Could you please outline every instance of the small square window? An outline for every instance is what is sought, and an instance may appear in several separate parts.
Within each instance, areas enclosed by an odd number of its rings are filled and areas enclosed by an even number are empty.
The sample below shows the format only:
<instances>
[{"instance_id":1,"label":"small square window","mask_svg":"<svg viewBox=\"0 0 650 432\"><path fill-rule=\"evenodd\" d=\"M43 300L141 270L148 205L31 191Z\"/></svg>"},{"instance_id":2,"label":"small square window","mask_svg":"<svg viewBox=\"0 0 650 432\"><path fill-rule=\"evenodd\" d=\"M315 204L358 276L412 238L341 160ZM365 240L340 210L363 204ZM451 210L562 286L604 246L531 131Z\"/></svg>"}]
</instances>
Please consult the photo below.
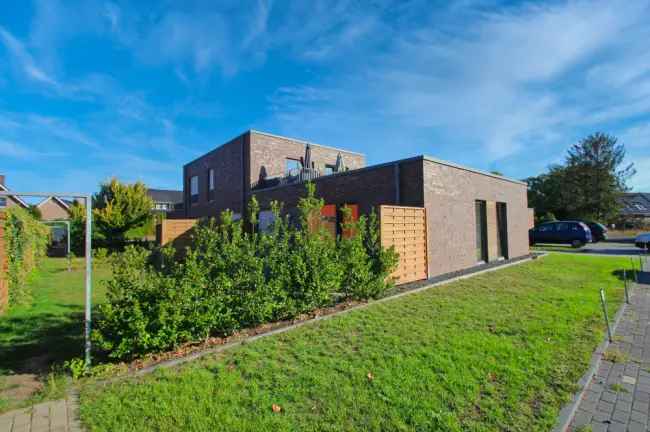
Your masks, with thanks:
<instances>
[{"instance_id":1,"label":"small square window","mask_svg":"<svg viewBox=\"0 0 650 432\"><path fill-rule=\"evenodd\" d=\"M0 208L6 208L7 204L7 200L6 197L0 197Z\"/></svg>"}]
</instances>

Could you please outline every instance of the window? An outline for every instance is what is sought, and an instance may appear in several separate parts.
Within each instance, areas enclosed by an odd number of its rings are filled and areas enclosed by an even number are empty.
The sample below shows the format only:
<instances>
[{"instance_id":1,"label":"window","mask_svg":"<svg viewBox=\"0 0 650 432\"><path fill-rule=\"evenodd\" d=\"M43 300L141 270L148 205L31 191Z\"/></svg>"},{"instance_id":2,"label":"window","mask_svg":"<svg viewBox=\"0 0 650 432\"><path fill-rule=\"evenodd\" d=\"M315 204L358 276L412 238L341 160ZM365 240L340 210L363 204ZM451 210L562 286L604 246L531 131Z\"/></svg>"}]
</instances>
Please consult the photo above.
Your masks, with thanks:
<instances>
[{"instance_id":1,"label":"window","mask_svg":"<svg viewBox=\"0 0 650 432\"><path fill-rule=\"evenodd\" d=\"M335 166L330 164L326 164L324 170L325 175L329 175L334 173L335 167Z\"/></svg>"},{"instance_id":2,"label":"window","mask_svg":"<svg viewBox=\"0 0 650 432\"><path fill-rule=\"evenodd\" d=\"M291 159L287 158L285 161L285 174L290 175L297 175L298 173L302 167L302 165L300 161L295 159Z\"/></svg>"},{"instance_id":3,"label":"window","mask_svg":"<svg viewBox=\"0 0 650 432\"><path fill-rule=\"evenodd\" d=\"M569 229L569 224L564 222L556 224L556 231L568 231Z\"/></svg>"},{"instance_id":4,"label":"window","mask_svg":"<svg viewBox=\"0 0 650 432\"><path fill-rule=\"evenodd\" d=\"M190 199L191 203L197 203L199 200L199 187L198 176L194 176L190 178Z\"/></svg>"},{"instance_id":5,"label":"window","mask_svg":"<svg viewBox=\"0 0 650 432\"><path fill-rule=\"evenodd\" d=\"M507 208L506 203L496 203L497 231L497 257L508 259L508 241L507 218Z\"/></svg>"},{"instance_id":6,"label":"window","mask_svg":"<svg viewBox=\"0 0 650 432\"><path fill-rule=\"evenodd\" d=\"M477 262L488 262L487 249L487 223L486 202L484 201L479 200L475 201L476 237L476 254Z\"/></svg>"},{"instance_id":7,"label":"window","mask_svg":"<svg viewBox=\"0 0 650 432\"><path fill-rule=\"evenodd\" d=\"M549 232L554 231L554 228L555 224L545 224L539 226L538 229L539 232Z\"/></svg>"},{"instance_id":8,"label":"window","mask_svg":"<svg viewBox=\"0 0 650 432\"><path fill-rule=\"evenodd\" d=\"M215 170L213 169L209 169L207 175L207 195L208 201L213 201L215 198Z\"/></svg>"},{"instance_id":9,"label":"window","mask_svg":"<svg viewBox=\"0 0 650 432\"><path fill-rule=\"evenodd\" d=\"M7 205L7 201L6 197L0 197L0 208L5 208Z\"/></svg>"}]
</instances>

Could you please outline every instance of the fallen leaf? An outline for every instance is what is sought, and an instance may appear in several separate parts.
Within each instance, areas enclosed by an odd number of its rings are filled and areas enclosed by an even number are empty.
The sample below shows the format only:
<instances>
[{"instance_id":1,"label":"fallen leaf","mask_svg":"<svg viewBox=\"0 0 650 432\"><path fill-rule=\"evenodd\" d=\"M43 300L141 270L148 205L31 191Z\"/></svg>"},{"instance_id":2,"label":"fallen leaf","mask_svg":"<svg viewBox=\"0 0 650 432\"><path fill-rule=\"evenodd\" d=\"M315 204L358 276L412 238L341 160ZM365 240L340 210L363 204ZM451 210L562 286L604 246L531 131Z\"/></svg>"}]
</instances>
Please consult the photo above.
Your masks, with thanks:
<instances>
[{"instance_id":1,"label":"fallen leaf","mask_svg":"<svg viewBox=\"0 0 650 432\"><path fill-rule=\"evenodd\" d=\"M282 411L282 409L279 405L275 404L272 404L272 410L273 412L278 413Z\"/></svg>"},{"instance_id":2,"label":"fallen leaf","mask_svg":"<svg viewBox=\"0 0 650 432\"><path fill-rule=\"evenodd\" d=\"M368 380L371 381L375 378L374 377L370 371L367 375Z\"/></svg>"}]
</instances>

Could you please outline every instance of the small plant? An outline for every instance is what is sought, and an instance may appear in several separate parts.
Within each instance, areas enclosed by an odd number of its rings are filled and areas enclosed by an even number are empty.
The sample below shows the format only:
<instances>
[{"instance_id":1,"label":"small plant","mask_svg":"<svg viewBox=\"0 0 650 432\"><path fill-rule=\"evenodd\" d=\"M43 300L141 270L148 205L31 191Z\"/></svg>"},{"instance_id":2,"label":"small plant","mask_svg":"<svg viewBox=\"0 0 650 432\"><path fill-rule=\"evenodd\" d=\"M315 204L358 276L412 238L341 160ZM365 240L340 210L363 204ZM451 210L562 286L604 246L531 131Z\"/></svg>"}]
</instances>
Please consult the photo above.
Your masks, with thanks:
<instances>
[{"instance_id":1,"label":"small plant","mask_svg":"<svg viewBox=\"0 0 650 432\"><path fill-rule=\"evenodd\" d=\"M628 356L617 348L613 348L606 351L603 356L603 359L614 363L622 363L627 361L628 360Z\"/></svg>"},{"instance_id":2,"label":"small plant","mask_svg":"<svg viewBox=\"0 0 650 432\"><path fill-rule=\"evenodd\" d=\"M610 385L610 389L615 392L620 393L628 393L628 390L622 385L618 383L615 383Z\"/></svg>"},{"instance_id":3,"label":"small plant","mask_svg":"<svg viewBox=\"0 0 650 432\"><path fill-rule=\"evenodd\" d=\"M574 428L574 432L592 432L593 430L591 425L582 425L575 429Z\"/></svg>"},{"instance_id":4,"label":"small plant","mask_svg":"<svg viewBox=\"0 0 650 432\"><path fill-rule=\"evenodd\" d=\"M73 358L73 359L65 361L63 365L64 369L68 371L71 375L74 380L77 380L87 375L88 371L86 364L84 359L80 358Z\"/></svg>"}]
</instances>

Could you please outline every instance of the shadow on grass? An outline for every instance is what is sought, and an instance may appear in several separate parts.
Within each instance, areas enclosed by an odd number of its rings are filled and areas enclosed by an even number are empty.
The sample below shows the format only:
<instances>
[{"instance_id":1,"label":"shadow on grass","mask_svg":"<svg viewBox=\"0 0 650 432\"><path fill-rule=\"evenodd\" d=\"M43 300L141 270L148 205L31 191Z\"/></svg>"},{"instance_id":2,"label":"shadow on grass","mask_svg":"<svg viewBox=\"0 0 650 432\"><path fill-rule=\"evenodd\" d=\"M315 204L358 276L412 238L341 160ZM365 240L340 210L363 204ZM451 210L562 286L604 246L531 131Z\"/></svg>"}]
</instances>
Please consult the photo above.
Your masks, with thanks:
<instances>
[{"instance_id":1,"label":"shadow on grass","mask_svg":"<svg viewBox=\"0 0 650 432\"><path fill-rule=\"evenodd\" d=\"M44 374L50 371L52 366L83 354L83 341L84 319L83 313L75 312L62 315L45 313L41 314L3 318L0 322L0 352L0 374L7 373L23 373ZM79 310L77 305L60 305L65 308Z\"/></svg>"},{"instance_id":2,"label":"shadow on grass","mask_svg":"<svg viewBox=\"0 0 650 432\"><path fill-rule=\"evenodd\" d=\"M641 271L635 270L631 268L626 268L625 270L621 269L613 271L612 274L622 281L626 279L630 282L637 282L641 284L645 284L650 285L650 272L645 271Z\"/></svg>"}]
</instances>

